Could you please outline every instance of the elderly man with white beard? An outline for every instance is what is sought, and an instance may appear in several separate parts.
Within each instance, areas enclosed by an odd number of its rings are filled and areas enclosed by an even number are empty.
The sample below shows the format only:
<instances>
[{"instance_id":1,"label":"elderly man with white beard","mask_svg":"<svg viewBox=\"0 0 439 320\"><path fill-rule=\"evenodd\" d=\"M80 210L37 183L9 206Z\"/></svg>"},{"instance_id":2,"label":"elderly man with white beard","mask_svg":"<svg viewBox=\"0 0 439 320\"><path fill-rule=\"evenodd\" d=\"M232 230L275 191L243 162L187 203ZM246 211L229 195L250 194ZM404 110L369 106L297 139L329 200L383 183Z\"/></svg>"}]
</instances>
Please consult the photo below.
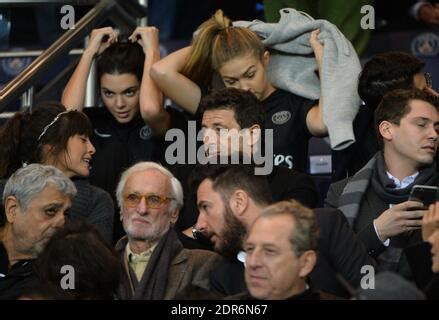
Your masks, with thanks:
<instances>
[{"instance_id":1,"label":"elderly man with white beard","mask_svg":"<svg viewBox=\"0 0 439 320\"><path fill-rule=\"evenodd\" d=\"M121 219L126 235L116 244L116 250L120 254L122 269L121 283L118 292L118 298L123 299L148 300L153 299L172 299L186 286L193 285L210 290L208 276L211 269L220 258L217 254L203 250L192 250L184 249L173 227L178 217L180 209L183 205L183 192L180 182L166 169L157 163L149 162L141 162L126 170L122 175L116 191L116 195L120 208Z\"/></svg>"}]
</instances>

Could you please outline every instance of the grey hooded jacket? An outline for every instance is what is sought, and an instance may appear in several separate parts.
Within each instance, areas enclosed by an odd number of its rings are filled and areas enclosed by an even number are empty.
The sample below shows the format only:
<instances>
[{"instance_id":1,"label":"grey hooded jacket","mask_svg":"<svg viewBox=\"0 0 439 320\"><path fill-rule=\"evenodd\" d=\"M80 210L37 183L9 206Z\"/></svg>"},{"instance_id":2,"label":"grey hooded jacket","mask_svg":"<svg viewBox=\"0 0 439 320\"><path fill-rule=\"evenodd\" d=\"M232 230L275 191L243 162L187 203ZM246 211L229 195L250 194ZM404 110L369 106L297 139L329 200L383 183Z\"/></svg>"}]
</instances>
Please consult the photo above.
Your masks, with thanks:
<instances>
[{"instance_id":1,"label":"grey hooded jacket","mask_svg":"<svg viewBox=\"0 0 439 320\"><path fill-rule=\"evenodd\" d=\"M267 71L270 79L275 87L288 91L309 99L318 99L321 93L323 120L328 129L331 146L334 150L341 150L355 142L354 134L352 126L353 120L359 109L360 101L357 91L358 77L361 70L361 65L358 57L352 45L338 29L335 25L325 20L315 20L306 14L290 8L280 10L281 17L278 23L267 23L257 20L251 21L237 21L232 24L236 26L249 28L260 36L265 47L271 49L271 58ZM324 52L322 64L321 85L315 72L317 68L312 48L309 42L311 32L316 29L321 29L318 38L324 45Z\"/></svg>"}]
</instances>

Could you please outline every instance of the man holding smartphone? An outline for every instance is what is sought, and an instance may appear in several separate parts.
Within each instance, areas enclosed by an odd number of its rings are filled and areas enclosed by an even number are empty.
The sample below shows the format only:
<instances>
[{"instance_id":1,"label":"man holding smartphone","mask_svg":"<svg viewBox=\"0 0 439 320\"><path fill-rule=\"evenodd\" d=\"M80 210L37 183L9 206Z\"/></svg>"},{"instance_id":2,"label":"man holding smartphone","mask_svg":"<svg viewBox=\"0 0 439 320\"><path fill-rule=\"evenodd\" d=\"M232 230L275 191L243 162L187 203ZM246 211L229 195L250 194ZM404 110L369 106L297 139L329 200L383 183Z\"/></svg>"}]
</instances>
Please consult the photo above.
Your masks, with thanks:
<instances>
[{"instance_id":1,"label":"man holding smartphone","mask_svg":"<svg viewBox=\"0 0 439 320\"><path fill-rule=\"evenodd\" d=\"M437 97L416 89L411 90L396 90L386 94L375 112L375 124L382 149L360 170L353 176L331 185L325 202L327 206L338 208L344 213L354 230L367 247L370 255L376 258L378 271L387 270L397 272L408 279L416 281L419 286L424 285L431 269L431 257L417 254L416 260L428 259L430 267L414 268L408 262L409 257L407 253L409 248L423 242L421 233L422 217L427 212L422 202L408 200L411 189L415 185L437 186L439 182L435 160L438 144L439 118L438 110L439 106Z\"/></svg>"}]
</instances>

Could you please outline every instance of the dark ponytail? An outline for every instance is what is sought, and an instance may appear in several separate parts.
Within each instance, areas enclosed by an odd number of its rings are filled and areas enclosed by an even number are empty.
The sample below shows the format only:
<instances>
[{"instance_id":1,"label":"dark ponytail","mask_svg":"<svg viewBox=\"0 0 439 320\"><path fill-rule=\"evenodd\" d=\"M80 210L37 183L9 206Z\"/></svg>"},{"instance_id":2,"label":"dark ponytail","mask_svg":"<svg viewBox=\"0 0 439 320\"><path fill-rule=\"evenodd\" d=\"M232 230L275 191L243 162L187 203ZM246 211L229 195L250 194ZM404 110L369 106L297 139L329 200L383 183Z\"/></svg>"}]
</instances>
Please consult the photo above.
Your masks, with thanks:
<instances>
[{"instance_id":1,"label":"dark ponytail","mask_svg":"<svg viewBox=\"0 0 439 320\"><path fill-rule=\"evenodd\" d=\"M25 122L25 115L21 112L16 112L14 116L6 122L0 131L0 177L5 178L9 177L13 172L22 166L21 160L19 156L20 143L22 132L22 128L24 127L23 122Z\"/></svg>"}]
</instances>

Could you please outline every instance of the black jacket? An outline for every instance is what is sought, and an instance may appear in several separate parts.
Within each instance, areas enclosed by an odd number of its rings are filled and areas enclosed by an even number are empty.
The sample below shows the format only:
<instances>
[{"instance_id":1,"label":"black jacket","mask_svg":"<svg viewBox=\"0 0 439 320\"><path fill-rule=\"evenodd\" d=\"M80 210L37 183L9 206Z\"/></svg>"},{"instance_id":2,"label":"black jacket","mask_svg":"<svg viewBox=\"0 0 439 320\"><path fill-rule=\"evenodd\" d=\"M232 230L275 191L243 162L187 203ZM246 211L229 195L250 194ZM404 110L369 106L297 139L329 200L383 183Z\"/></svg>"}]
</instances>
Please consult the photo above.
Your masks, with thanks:
<instances>
[{"instance_id":1,"label":"black jacket","mask_svg":"<svg viewBox=\"0 0 439 320\"><path fill-rule=\"evenodd\" d=\"M22 294L32 286L35 280L32 264L33 260L22 260L16 263L9 269L9 259L5 248L2 242L0 242L0 300L14 300L21 296Z\"/></svg>"},{"instance_id":2,"label":"black jacket","mask_svg":"<svg viewBox=\"0 0 439 320\"><path fill-rule=\"evenodd\" d=\"M293 199L298 201L307 207L314 208L317 204L319 200L319 194L312 178L306 174L280 166L274 166L272 173L266 176L272 193L272 198L274 202ZM183 185L185 204L180 213L179 218L176 224L176 229L182 231L192 226L196 223L198 216L198 211L196 201L196 190L192 190L192 186L189 182L194 166L184 166L175 166L170 169Z\"/></svg>"},{"instance_id":3,"label":"black jacket","mask_svg":"<svg viewBox=\"0 0 439 320\"><path fill-rule=\"evenodd\" d=\"M430 281L432 276L430 247L428 243L423 242L422 237L421 230L415 230L412 232L391 237L390 245L394 244L395 246L403 249L403 254L399 262L394 266L387 264L378 263L377 268L378 272L383 271L393 271L409 279L414 281L419 288L424 288L426 284ZM361 202L359 212L353 227L359 238L366 248L370 256L379 260L378 256L388 249L386 248L378 237L374 228L373 221L376 218L389 208L389 204L384 202L376 193L372 188L368 188ZM350 178L346 178L331 185L324 204L334 208L338 207L338 200Z\"/></svg>"},{"instance_id":4,"label":"black jacket","mask_svg":"<svg viewBox=\"0 0 439 320\"><path fill-rule=\"evenodd\" d=\"M365 265L370 265L375 267L375 261L369 256L365 247L358 239L350 227L345 217L339 210L331 209L321 209L313 209L320 229L320 234L318 243L317 262L310 276L310 282L315 289L319 290L342 297L348 297L350 296L346 289L337 281L336 274L338 273L354 287L359 287L362 275L361 268ZM225 296L234 295L240 293L246 288L244 276L244 268L242 263L238 261L234 261L221 264L212 271L210 280L212 288L216 290Z\"/></svg>"}]
</instances>

